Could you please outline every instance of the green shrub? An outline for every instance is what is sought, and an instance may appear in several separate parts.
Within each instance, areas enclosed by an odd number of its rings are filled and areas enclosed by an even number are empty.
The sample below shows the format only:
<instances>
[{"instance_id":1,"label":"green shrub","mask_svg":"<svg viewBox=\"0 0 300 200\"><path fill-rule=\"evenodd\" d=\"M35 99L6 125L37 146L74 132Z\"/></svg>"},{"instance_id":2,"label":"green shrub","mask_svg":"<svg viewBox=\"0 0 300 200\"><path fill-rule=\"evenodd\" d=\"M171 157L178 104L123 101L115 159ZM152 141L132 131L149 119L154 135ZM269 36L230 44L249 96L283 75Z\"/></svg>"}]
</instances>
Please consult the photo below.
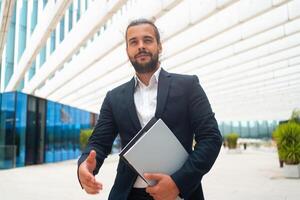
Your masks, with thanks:
<instances>
[{"instance_id":1,"label":"green shrub","mask_svg":"<svg viewBox=\"0 0 300 200\"><path fill-rule=\"evenodd\" d=\"M237 141L239 137L240 136L236 133L229 133L225 138L229 149L233 149L237 148Z\"/></svg>"},{"instance_id":2,"label":"green shrub","mask_svg":"<svg viewBox=\"0 0 300 200\"><path fill-rule=\"evenodd\" d=\"M296 164L300 163L300 125L294 122L287 122L289 123L281 124L277 127L273 133L273 135L276 141L278 150L279 158L279 159L284 161L287 164Z\"/></svg>"},{"instance_id":3,"label":"green shrub","mask_svg":"<svg viewBox=\"0 0 300 200\"><path fill-rule=\"evenodd\" d=\"M91 135L93 130L91 129L84 129L86 130L81 130L80 133L80 146L81 150L84 150L86 148L88 141L88 140Z\"/></svg>"},{"instance_id":4,"label":"green shrub","mask_svg":"<svg viewBox=\"0 0 300 200\"><path fill-rule=\"evenodd\" d=\"M300 124L300 109L294 109L290 118L291 123L292 122L295 122L299 124Z\"/></svg>"}]
</instances>

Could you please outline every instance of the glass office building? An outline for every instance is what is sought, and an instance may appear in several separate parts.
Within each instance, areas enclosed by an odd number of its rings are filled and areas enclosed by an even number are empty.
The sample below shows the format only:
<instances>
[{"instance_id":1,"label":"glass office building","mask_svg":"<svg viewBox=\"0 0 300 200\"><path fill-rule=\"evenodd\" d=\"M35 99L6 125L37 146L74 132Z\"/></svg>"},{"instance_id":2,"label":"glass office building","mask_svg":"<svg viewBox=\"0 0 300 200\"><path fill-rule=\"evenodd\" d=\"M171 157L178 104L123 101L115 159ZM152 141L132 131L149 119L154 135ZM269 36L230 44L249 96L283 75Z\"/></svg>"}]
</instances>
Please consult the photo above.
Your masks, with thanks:
<instances>
[{"instance_id":1,"label":"glass office building","mask_svg":"<svg viewBox=\"0 0 300 200\"><path fill-rule=\"evenodd\" d=\"M51 101L29 95L19 92L8 92L1 94L0 103L1 107L0 128L0 169L7 168L18 167L28 165L55 162L71 159L75 159L79 156L80 152L79 138L81 129L88 129L93 127L96 123L97 115L83 110Z\"/></svg>"},{"instance_id":2,"label":"glass office building","mask_svg":"<svg viewBox=\"0 0 300 200\"><path fill-rule=\"evenodd\" d=\"M272 134L279 122L275 120L260 120L262 121L257 120L255 121L224 121L219 123L219 129L221 132L223 136L225 136L230 133L237 133L242 138L266 139L270 139L272 138Z\"/></svg>"},{"instance_id":3,"label":"glass office building","mask_svg":"<svg viewBox=\"0 0 300 200\"><path fill-rule=\"evenodd\" d=\"M137 18L153 19L160 32L163 50L160 56L161 66L168 72L192 75L197 75L201 84L209 99L223 136L234 131L244 138L271 138L272 132L279 121L288 120L293 109L300 107L300 0L163 0L8 0L0 0L0 77L1 109L0 158L1 166L21 166L39 163L55 162L76 157L79 153L78 135L80 129L91 127L99 110L107 92L133 78L134 70L126 55L125 31L129 22ZM113 145L119 150L119 138Z\"/></svg>"}]
</instances>

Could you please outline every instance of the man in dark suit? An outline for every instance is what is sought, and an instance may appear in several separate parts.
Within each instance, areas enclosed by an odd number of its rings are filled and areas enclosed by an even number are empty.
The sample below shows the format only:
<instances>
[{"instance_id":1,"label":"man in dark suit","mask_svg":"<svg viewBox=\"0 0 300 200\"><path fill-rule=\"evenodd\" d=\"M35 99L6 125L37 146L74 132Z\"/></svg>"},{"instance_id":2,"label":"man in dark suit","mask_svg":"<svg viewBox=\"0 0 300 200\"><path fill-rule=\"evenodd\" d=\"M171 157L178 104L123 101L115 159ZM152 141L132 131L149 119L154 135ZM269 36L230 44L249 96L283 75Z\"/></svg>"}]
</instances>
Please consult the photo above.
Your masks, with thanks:
<instances>
[{"instance_id":1,"label":"man in dark suit","mask_svg":"<svg viewBox=\"0 0 300 200\"><path fill-rule=\"evenodd\" d=\"M187 151L189 155L188 159L178 171L171 175L157 173L145 174L146 179L158 181L155 186L147 187L134 171L121 160L118 164L116 178L109 197L112 200L152 200L174 200L178 196L188 200L204 200L201 183L202 176L210 170L218 155L222 141L218 126L208 100L196 76L174 74L166 72L160 65L159 56L162 50L159 33L156 26L149 20L141 19L130 23L126 31L127 54L136 72L135 76L128 82L108 92L101 107L99 118L87 147L78 161L78 178L83 188L90 194L97 194L102 188L102 184L96 181L95 177L108 154L110 153L114 139L119 134L123 148L152 117L160 118L165 122ZM193 149L193 138L196 143Z\"/></svg>"}]
</instances>

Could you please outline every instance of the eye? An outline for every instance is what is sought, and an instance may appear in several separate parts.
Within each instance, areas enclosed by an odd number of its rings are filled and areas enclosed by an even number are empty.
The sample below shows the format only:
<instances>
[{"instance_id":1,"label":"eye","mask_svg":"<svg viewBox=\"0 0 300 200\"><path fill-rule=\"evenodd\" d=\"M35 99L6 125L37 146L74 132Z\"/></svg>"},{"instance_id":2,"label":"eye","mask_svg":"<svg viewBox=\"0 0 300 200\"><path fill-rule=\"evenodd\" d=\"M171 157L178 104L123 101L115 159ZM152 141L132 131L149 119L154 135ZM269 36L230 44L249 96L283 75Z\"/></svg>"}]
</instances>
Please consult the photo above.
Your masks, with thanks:
<instances>
[{"instance_id":1,"label":"eye","mask_svg":"<svg viewBox=\"0 0 300 200\"><path fill-rule=\"evenodd\" d=\"M143 41L146 43L152 43L153 40L149 38L148 38Z\"/></svg>"},{"instance_id":2,"label":"eye","mask_svg":"<svg viewBox=\"0 0 300 200\"><path fill-rule=\"evenodd\" d=\"M132 40L128 43L132 46L133 46L137 44L137 41L136 40Z\"/></svg>"}]
</instances>

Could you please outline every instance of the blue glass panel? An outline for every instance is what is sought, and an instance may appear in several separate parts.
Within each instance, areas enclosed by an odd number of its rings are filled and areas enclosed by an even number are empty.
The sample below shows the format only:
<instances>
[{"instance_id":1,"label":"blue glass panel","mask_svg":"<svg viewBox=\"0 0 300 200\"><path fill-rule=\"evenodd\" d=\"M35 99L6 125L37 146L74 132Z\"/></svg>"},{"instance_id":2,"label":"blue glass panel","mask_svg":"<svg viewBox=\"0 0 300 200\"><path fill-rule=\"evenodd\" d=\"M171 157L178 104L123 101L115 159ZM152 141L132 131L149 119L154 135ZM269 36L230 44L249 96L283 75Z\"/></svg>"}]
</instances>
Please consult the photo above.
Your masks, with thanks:
<instances>
[{"instance_id":1,"label":"blue glass panel","mask_svg":"<svg viewBox=\"0 0 300 200\"><path fill-rule=\"evenodd\" d=\"M252 138L256 138L258 137L259 127L258 121L252 121L248 124L250 125L249 129L250 127L250 133L249 137Z\"/></svg>"},{"instance_id":2,"label":"blue glass panel","mask_svg":"<svg viewBox=\"0 0 300 200\"><path fill-rule=\"evenodd\" d=\"M31 33L33 32L35 28L37 23L38 9L38 0L34 0L33 2L33 6L31 16Z\"/></svg>"},{"instance_id":3,"label":"blue glass panel","mask_svg":"<svg viewBox=\"0 0 300 200\"><path fill-rule=\"evenodd\" d=\"M81 123L80 128L81 130L85 129L85 115L84 111L80 110L80 125Z\"/></svg>"},{"instance_id":4,"label":"blue glass panel","mask_svg":"<svg viewBox=\"0 0 300 200\"><path fill-rule=\"evenodd\" d=\"M2 131L1 126L1 120L2 112L1 108L2 102L2 93L0 93L0 146L1 144L1 135Z\"/></svg>"},{"instance_id":5,"label":"blue glass panel","mask_svg":"<svg viewBox=\"0 0 300 200\"><path fill-rule=\"evenodd\" d=\"M7 93L3 93L2 96L1 109L0 130L0 169L11 168L15 166L15 152L11 150L14 149L15 139L14 129L15 123L15 92L9 92Z\"/></svg>"},{"instance_id":6,"label":"blue glass panel","mask_svg":"<svg viewBox=\"0 0 300 200\"><path fill-rule=\"evenodd\" d=\"M59 39L60 42L63 41L64 37L64 32L65 22L65 18L63 17L60 22L60 38L59 36L60 41Z\"/></svg>"},{"instance_id":7,"label":"blue glass panel","mask_svg":"<svg viewBox=\"0 0 300 200\"><path fill-rule=\"evenodd\" d=\"M90 120L91 117L89 112L85 111L86 117L86 128L88 129L92 128L91 125L91 118Z\"/></svg>"},{"instance_id":8,"label":"blue glass panel","mask_svg":"<svg viewBox=\"0 0 300 200\"><path fill-rule=\"evenodd\" d=\"M36 65L36 61L33 61L31 66L28 72L29 72L29 76L28 78L30 81L35 74Z\"/></svg>"},{"instance_id":9,"label":"blue glass panel","mask_svg":"<svg viewBox=\"0 0 300 200\"><path fill-rule=\"evenodd\" d=\"M77 11L76 20L78 21L80 19L81 11L80 13L81 7L80 0L77 0L77 6L78 4Z\"/></svg>"},{"instance_id":10,"label":"blue glass panel","mask_svg":"<svg viewBox=\"0 0 300 200\"><path fill-rule=\"evenodd\" d=\"M16 147L17 145L16 154L16 165L17 167L24 166L25 164L25 156L26 136L26 125L27 115L26 117L27 111L27 97L25 94L17 92L19 93L17 93L16 102L17 102L16 109Z\"/></svg>"},{"instance_id":11,"label":"blue glass panel","mask_svg":"<svg viewBox=\"0 0 300 200\"><path fill-rule=\"evenodd\" d=\"M61 118L61 113L62 105L58 103L55 103L55 118L54 135L54 148L55 152L54 157L55 162L63 160L62 159L62 151L61 134L61 125L62 127Z\"/></svg>"},{"instance_id":12,"label":"blue glass panel","mask_svg":"<svg viewBox=\"0 0 300 200\"><path fill-rule=\"evenodd\" d=\"M80 110L76 108L75 113L76 113L75 124L75 134L74 138L75 142L74 140L75 146L75 155L77 158L80 154L81 153L80 148L79 140L80 136L81 122L81 110Z\"/></svg>"},{"instance_id":13,"label":"blue glass panel","mask_svg":"<svg viewBox=\"0 0 300 200\"><path fill-rule=\"evenodd\" d=\"M269 134L268 135L269 131L268 122L266 121L260 121L259 124L259 136L257 137L262 138L267 138Z\"/></svg>"},{"instance_id":14,"label":"blue glass panel","mask_svg":"<svg viewBox=\"0 0 300 200\"><path fill-rule=\"evenodd\" d=\"M37 139L36 137L37 143L37 151L36 149L37 154L37 158L36 163L38 163L39 164L44 162L44 154L45 136L45 132L46 126L45 128L46 114L46 100L39 98L37 98L38 107L37 108L37 122L36 126L37 132Z\"/></svg>"},{"instance_id":15,"label":"blue glass panel","mask_svg":"<svg viewBox=\"0 0 300 200\"><path fill-rule=\"evenodd\" d=\"M43 0L43 7L44 9L47 4L48 0Z\"/></svg>"},{"instance_id":16,"label":"blue glass panel","mask_svg":"<svg viewBox=\"0 0 300 200\"><path fill-rule=\"evenodd\" d=\"M72 29L73 25L73 3L70 4L72 5L70 5L68 14L69 16L69 22L68 31L70 31Z\"/></svg>"},{"instance_id":17,"label":"blue glass panel","mask_svg":"<svg viewBox=\"0 0 300 200\"><path fill-rule=\"evenodd\" d=\"M51 101L47 101L47 109L46 126L45 145L45 162L47 163L54 162L54 135L55 117L55 103Z\"/></svg>"},{"instance_id":18,"label":"blue glass panel","mask_svg":"<svg viewBox=\"0 0 300 200\"><path fill-rule=\"evenodd\" d=\"M88 0L85 0L85 10L87 10L88 6Z\"/></svg>"},{"instance_id":19,"label":"blue glass panel","mask_svg":"<svg viewBox=\"0 0 300 200\"><path fill-rule=\"evenodd\" d=\"M26 38L27 20L27 1L22 1L22 7L20 13L20 18L19 31L18 36L19 34L19 38L18 43L19 41L18 50L18 61L19 61L25 49L26 45Z\"/></svg>"},{"instance_id":20,"label":"blue glass panel","mask_svg":"<svg viewBox=\"0 0 300 200\"><path fill-rule=\"evenodd\" d=\"M27 110L26 139L26 150L25 155L26 153L25 160L25 164L28 165L36 164L37 158L37 153L38 145L37 141L38 137L38 132L36 127L37 121L37 98L30 95L28 95L27 100L28 101L27 106Z\"/></svg>"},{"instance_id":21,"label":"blue glass panel","mask_svg":"<svg viewBox=\"0 0 300 200\"><path fill-rule=\"evenodd\" d=\"M224 122L224 135L222 136L224 136L232 132L232 127L231 122L227 121L229 122Z\"/></svg>"},{"instance_id":22,"label":"blue glass panel","mask_svg":"<svg viewBox=\"0 0 300 200\"><path fill-rule=\"evenodd\" d=\"M50 48L50 53L52 53L55 49L56 40L55 42L56 39L56 30L53 30L51 33Z\"/></svg>"},{"instance_id":23,"label":"blue glass panel","mask_svg":"<svg viewBox=\"0 0 300 200\"><path fill-rule=\"evenodd\" d=\"M269 132L269 137L272 138L272 134L274 130L275 130L279 123L278 121L274 120L273 121L269 121L269 128L270 134Z\"/></svg>"},{"instance_id":24,"label":"blue glass panel","mask_svg":"<svg viewBox=\"0 0 300 200\"><path fill-rule=\"evenodd\" d=\"M75 148L74 143L75 127L75 109L72 107L70 107L69 112L70 120L69 125L68 142L68 159L74 159L75 157Z\"/></svg>"},{"instance_id":25,"label":"blue glass panel","mask_svg":"<svg viewBox=\"0 0 300 200\"><path fill-rule=\"evenodd\" d=\"M250 130L249 125L250 127L250 122L248 121L243 121L241 125L242 125L242 129L241 127L242 133L242 137L247 138L251 137L250 136Z\"/></svg>"},{"instance_id":26,"label":"blue glass panel","mask_svg":"<svg viewBox=\"0 0 300 200\"><path fill-rule=\"evenodd\" d=\"M240 135L240 131L241 133L240 129L240 125L238 121L233 121L232 124L232 132L236 133Z\"/></svg>"},{"instance_id":27,"label":"blue glass panel","mask_svg":"<svg viewBox=\"0 0 300 200\"><path fill-rule=\"evenodd\" d=\"M69 107L65 105L62 105L61 108L61 124L62 122L61 131L61 136L62 154L62 160L67 160L68 158L68 125L70 120L69 111Z\"/></svg>"},{"instance_id":28,"label":"blue glass panel","mask_svg":"<svg viewBox=\"0 0 300 200\"><path fill-rule=\"evenodd\" d=\"M40 54L40 65L38 66L41 66L45 63L46 59L46 47L45 45L42 49L41 47Z\"/></svg>"},{"instance_id":29,"label":"blue glass panel","mask_svg":"<svg viewBox=\"0 0 300 200\"><path fill-rule=\"evenodd\" d=\"M6 87L13 73L14 66L14 62L15 40L15 35L16 15L16 5L15 3L13 14L11 18L11 22L9 26L6 43L6 63L1 67L5 67L4 82L4 87Z\"/></svg>"},{"instance_id":30,"label":"blue glass panel","mask_svg":"<svg viewBox=\"0 0 300 200\"><path fill-rule=\"evenodd\" d=\"M14 132L15 112L15 94L14 92L10 92L8 93L4 93L2 94L1 115L1 131L0 144L5 145L14 145Z\"/></svg>"}]
</instances>

